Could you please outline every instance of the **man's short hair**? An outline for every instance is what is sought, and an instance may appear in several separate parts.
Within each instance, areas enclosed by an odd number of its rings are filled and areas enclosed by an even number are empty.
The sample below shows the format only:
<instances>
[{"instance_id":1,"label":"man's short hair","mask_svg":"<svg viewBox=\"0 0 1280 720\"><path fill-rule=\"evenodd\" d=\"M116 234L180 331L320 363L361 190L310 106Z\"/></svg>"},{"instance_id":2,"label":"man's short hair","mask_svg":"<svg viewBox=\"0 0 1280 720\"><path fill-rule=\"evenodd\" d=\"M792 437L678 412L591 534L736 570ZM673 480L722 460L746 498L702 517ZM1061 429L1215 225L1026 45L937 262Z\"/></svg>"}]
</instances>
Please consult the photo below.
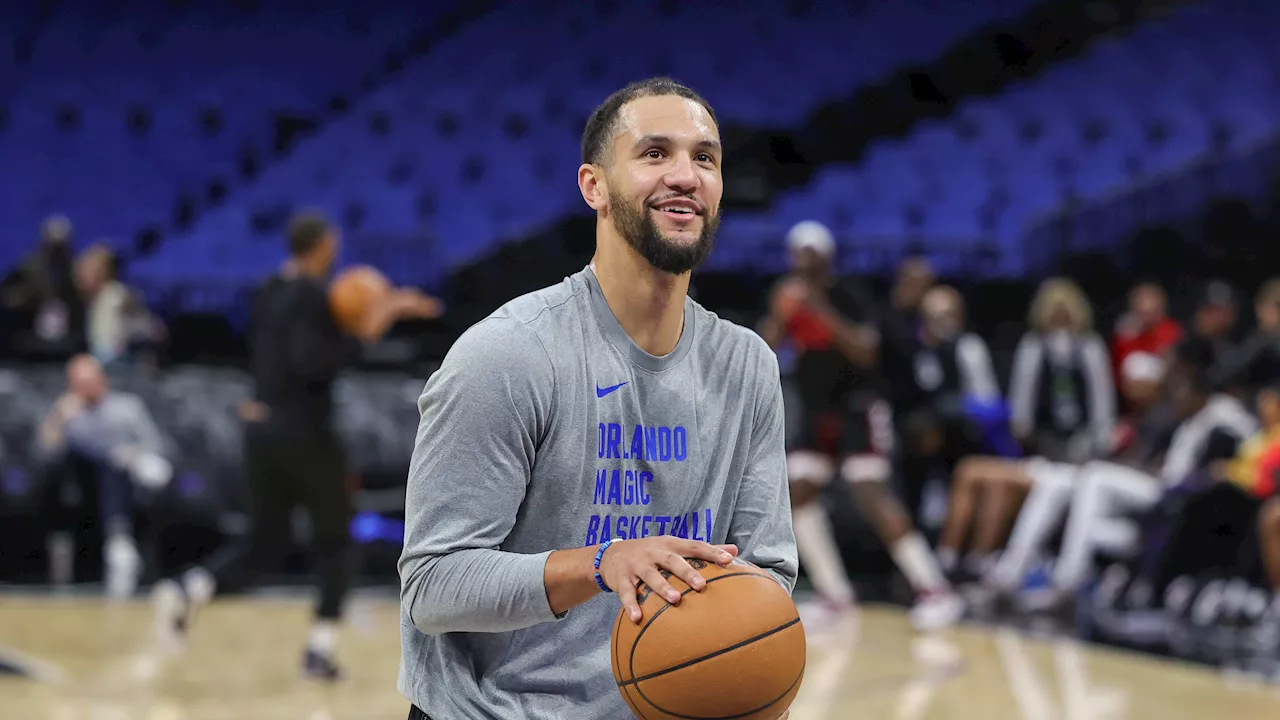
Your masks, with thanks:
<instances>
[{"instance_id":1,"label":"man's short hair","mask_svg":"<svg viewBox=\"0 0 1280 720\"><path fill-rule=\"evenodd\" d=\"M690 88L669 78L655 77L631 83L610 95L593 112L585 126L581 142L582 162L588 164L606 165L610 157L610 144L617 131L618 119L621 109L630 102L643 97L657 97L673 95L697 102L706 110L714 122L718 123L714 110L702 96Z\"/></svg>"},{"instance_id":2,"label":"man's short hair","mask_svg":"<svg viewBox=\"0 0 1280 720\"><path fill-rule=\"evenodd\" d=\"M288 227L288 241L290 254L296 257L306 255L319 246L325 238L333 233L333 226L323 214L317 211L304 211L294 216Z\"/></svg>"}]
</instances>

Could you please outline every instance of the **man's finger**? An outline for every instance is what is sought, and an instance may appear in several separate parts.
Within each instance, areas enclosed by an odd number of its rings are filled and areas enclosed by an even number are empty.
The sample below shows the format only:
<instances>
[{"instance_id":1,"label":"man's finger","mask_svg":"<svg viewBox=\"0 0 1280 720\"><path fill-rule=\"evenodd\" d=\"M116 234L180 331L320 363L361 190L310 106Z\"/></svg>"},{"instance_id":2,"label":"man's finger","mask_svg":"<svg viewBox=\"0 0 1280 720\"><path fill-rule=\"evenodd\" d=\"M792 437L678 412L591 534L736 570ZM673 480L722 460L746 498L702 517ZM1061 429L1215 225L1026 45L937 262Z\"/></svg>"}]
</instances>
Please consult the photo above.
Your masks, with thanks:
<instances>
[{"instance_id":1,"label":"man's finger","mask_svg":"<svg viewBox=\"0 0 1280 720\"><path fill-rule=\"evenodd\" d=\"M641 579L655 592L665 599L670 604L678 604L680 600L680 593L670 585L665 576L660 572L656 566L650 566L640 573Z\"/></svg>"},{"instance_id":2,"label":"man's finger","mask_svg":"<svg viewBox=\"0 0 1280 720\"><path fill-rule=\"evenodd\" d=\"M678 551L685 557L694 557L719 564L725 564L731 561L736 552L736 548L731 552L722 547L690 540L687 546Z\"/></svg>"},{"instance_id":3,"label":"man's finger","mask_svg":"<svg viewBox=\"0 0 1280 720\"><path fill-rule=\"evenodd\" d=\"M691 588L699 592L705 589L706 581L683 557L673 554L663 565L676 576L681 578Z\"/></svg>"},{"instance_id":4,"label":"man's finger","mask_svg":"<svg viewBox=\"0 0 1280 720\"><path fill-rule=\"evenodd\" d=\"M619 584L615 586L624 611L632 622L638 624L643 616L636 600L636 594L635 583L628 581Z\"/></svg>"}]
</instances>

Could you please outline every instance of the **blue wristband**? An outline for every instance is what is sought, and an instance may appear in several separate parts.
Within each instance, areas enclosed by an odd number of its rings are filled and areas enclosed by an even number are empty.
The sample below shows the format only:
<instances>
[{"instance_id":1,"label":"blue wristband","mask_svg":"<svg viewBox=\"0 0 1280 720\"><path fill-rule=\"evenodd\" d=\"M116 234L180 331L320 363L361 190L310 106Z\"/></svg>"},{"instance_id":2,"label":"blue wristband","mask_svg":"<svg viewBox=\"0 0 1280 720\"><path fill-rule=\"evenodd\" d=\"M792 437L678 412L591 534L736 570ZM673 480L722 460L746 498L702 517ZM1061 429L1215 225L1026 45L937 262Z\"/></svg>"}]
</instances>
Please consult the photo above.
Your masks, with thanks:
<instances>
[{"instance_id":1,"label":"blue wristband","mask_svg":"<svg viewBox=\"0 0 1280 720\"><path fill-rule=\"evenodd\" d=\"M596 571L594 578L596 583L602 592L609 593L613 592L604 582L599 572L598 573L603 555L608 548L614 541L614 539L610 539L601 544L598 549L594 559L594 567Z\"/></svg>"}]
</instances>

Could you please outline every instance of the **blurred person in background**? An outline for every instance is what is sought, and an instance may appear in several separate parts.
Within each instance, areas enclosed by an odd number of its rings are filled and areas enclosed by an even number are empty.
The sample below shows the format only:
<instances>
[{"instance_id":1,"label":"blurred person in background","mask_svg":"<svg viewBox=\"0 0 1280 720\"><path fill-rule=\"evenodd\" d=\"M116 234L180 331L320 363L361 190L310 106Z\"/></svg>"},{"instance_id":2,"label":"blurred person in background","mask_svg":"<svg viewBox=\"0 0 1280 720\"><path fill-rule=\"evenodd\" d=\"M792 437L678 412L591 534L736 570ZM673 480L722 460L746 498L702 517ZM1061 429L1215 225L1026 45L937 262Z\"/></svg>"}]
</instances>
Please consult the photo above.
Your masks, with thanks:
<instances>
[{"instance_id":1,"label":"blurred person in background","mask_svg":"<svg viewBox=\"0 0 1280 720\"><path fill-rule=\"evenodd\" d=\"M1191 319L1190 331L1176 346L1175 361L1181 364L1183 370L1213 367L1230 354L1238 342L1235 332L1237 327L1237 306L1236 293L1230 285L1220 280L1214 280L1207 283L1200 296L1200 302Z\"/></svg>"},{"instance_id":2,"label":"blurred person in background","mask_svg":"<svg viewBox=\"0 0 1280 720\"><path fill-rule=\"evenodd\" d=\"M1113 374L1118 377L1128 355L1135 352L1143 352L1161 356L1182 339L1183 331L1179 323L1168 316L1168 302L1165 290L1155 283L1143 283L1136 286L1130 291L1127 311L1118 321L1113 335L1112 348Z\"/></svg>"},{"instance_id":3,"label":"blurred person in background","mask_svg":"<svg viewBox=\"0 0 1280 720\"><path fill-rule=\"evenodd\" d=\"M963 604L944 578L924 537L918 532L890 488L893 426L878 358L881 318L874 298L860 285L836 279L834 269L835 241L828 229L813 220L797 224L787 235L793 269L774 289L770 313L762 324L762 336L775 351L788 342L798 354L794 373L803 405L803 425L787 456L797 548L815 587L830 608L837 611L854 606L855 593L836 545L828 516L817 497L836 474L850 486L857 508L868 517L917 596L910 618L918 630L933 630L955 623L963 613Z\"/></svg>"},{"instance_id":4,"label":"blurred person in background","mask_svg":"<svg viewBox=\"0 0 1280 720\"><path fill-rule=\"evenodd\" d=\"M87 307L86 338L89 352L106 366L145 360L148 365L156 364L155 354L168 333L162 322L149 311L135 292L117 279L117 262L114 252L104 243L98 242L83 251L76 260L75 269L77 287Z\"/></svg>"},{"instance_id":5,"label":"blurred person in background","mask_svg":"<svg viewBox=\"0 0 1280 720\"><path fill-rule=\"evenodd\" d=\"M1152 419L1132 443L1107 460L1093 461L1080 466L1042 462L1033 475L1035 482L1023 512L1019 514L1009 546L988 577L994 589L1003 594L1013 593L1022 581L1033 555L1043 550L1043 544L1070 505L1060 553L1051 577L1052 587L1046 596L1048 607L1063 607L1089 577L1095 553L1102 544L1136 545L1137 533L1124 516L1149 511L1161 498L1163 493L1208 468L1218 444L1210 439L1229 437L1237 444L1257 432L1257 420L1234 396L1214 391L1205 372L1169 373L1164 382L1169 404L1153 406L1148 414ZM1178 423L1171 437L1160 430L1162 420L1170 417Z\"/></svg>"},{"instance_id":6,"label":"blurred person in background","mask_svg":"<svg viewBox=\"0 0 1280 720\"><path fill-rule=\"evenodd\" d=\"M1105 455L1112 446L1116 420L1116 403L1106 344L1093 329L1092 307L1081 288L1070 280L1055 278L1042 283L1029 311L1029 328L1016 349L1009 395L1011 430L1026 454L1046 461L1078 464ZM947 573L955 573L976 509L979 519L970 552L965 558L963 573L977 577L985 571L1030 486L1026 461L973 455L961 461L955 473L947 517L939 547L939 556Z\"/></svg>"},{"instance_id":7,"label":"blurred person in background","mask_svg":"<svg viewBox=\"0 0 1280 720\"><path fill-rule=\"evenodd\" d=\"M937 282L931 265L926 257L913 257L905 258L899 266L891 293L890 309L886 315L882 332L888 338L884 343L882 361L887 363L892 360L888 353L908 342L918 333L920 321L920 305L925 295Z\"/></svg>"},{"instance_id":8,"label":"blurred person in background","mask_svg":"<svg viewBox=\"0 0 1280 720\"><path fill-rule=\"evenodd\" d=\"M1255 301L1256 330L1235 349L1225 354L1211 371L1212 381L1216 384L1238 388L1251 395L1256 390L1280 378L1280 277L1268 281L1258 290Z\"/></svg>"},{"instance_id":9,"label":"blurred person in background","mask_svg":"<svg viewBox=\"0 0 1280 720\"><path fill-rule=\"evenodd\" d=\"M1264 429L1242 449L1239 457L1226 470L1227 478L1242 487L1253 496L1264 500L1258 515L1258 534L1261 557L1266 580L1272 593L1272 602L1266 619L1270 640L1280 641L1280 491L1280 393L1280 381L1275 381L1258 396L1259 414Z\"/></svg>"},{"instance_id":10,"label":"blurred person in background","mask_svg":"<svg viewBox=\"0 0 1280 720\"><path fill-rule=\"evenodd\" d=\"M80 294L87 307L86 337L89 352L105 366L122 357L126 349L127 339L124 317L124 308L130 292L116 277L115 256L105 243L98 242L81 252L75 263L75 281Z\"/></svg>"},{"instance_id":11,"label":"blurred person in background","mask_svg":"<svg viewBox=\"0 0 1280 720\"><path fill-rule=\"evenodd\" d=\"M1001 394L987 345L978 335L966 331L965 304L960 292L949 286L937 285L925 292L920 305L920 323L911 336L901 338L891 352L895 361L885 366L895 423L906 505L914 526L920 527L925 489L931 476L939 474L949 480L959 459L974 453L982 440L979 428L971 422L967 407L971 403L989 404L1001 401Z\"/></svg>"},{"instance_id":12,"label":"blurred person in background","mask_svg":"<svg viewBox=\"0 0 1280 720\"><path fill-rule=\"evenodd\" d=\"M61 354L63 358L82 349L86 307L76 291L71 248L72 228L70 221L65 216L52 216L42 223L40 241L35 251L6 278L0 291L0 303L17 317L20 331L18 341L27 351Z\"/></svg>"},{"instance_id":13,"label":"blurred person in background","mask_svg":"<svg viewBox=\"0 0 1280 720\"><path fill-rule=\"evenodd\" d=\"M1277 474L1280 470L1280 383L1273 383L1257 392L1256 411L1259 426L1257 432L1245 439L1219 428L1212 431L1202 450L1206 463L1176 486L1165 491L1158 505L1140 519L1144 535L1140 554L1133 560L1108 569L1099 585L1097 601L1101 606L1139 607L1163 588L1164 610L1175 617L1189 618L1196 627L1209 630L1217 646L1272 651L1280 644L1280 536L1280 505L1275 504ZM1252 586L1257 577L1268 589Z\"/></svg>"},{"instance_id":14,"label":"blurred person in background","mask_svg":"<svg viewBox=\"0 0 1280 720\"><path fill-rule=\"evenodd\" d=\"M53 584L69 583L72 573L70 528L80 523L72 509L85 496L97 497L103 535L107 593L111 597L126 597L134 593L141 564L133 533L134 483L156 490L171 479L172 468L166 458L166 441L142 400L133 394L111 390L101 364L90 355L77 355L67 365L67 391L55 402L38 430L38 442L49 481L51 512L59 529L50 536L49 549Z\"/></svg>"},{"instance_id":15,"label":"blurred person in background","mask_svg":"<svg viewBox=\"0 0 1280 720\"><path fill-rule=\"evenodd\" d=\"M320 213L302 212L293 218L288 229L289 260L257 289L248 333L254 400L240 408L245 427L245 471L250 494L250 530L246 538L234 540L177 578L159 581L154 592L157 629L163 639L183 636L195 611L211 599L219 587L249 584L265 571L279 565L291 547L291 514L295 506L305 507L312 523L312 551L319 595L302 663L304 675L329 682L342 678L334 657L338 623L350 581L350 522L354 511L347 486L346 451L335 427L333 387L342 369L356 358L363 343L377 342L400 319L439 317L441 303L413 289L395 289L370 305L353 337L340 329L334 317L326 288L338 254L339 230Z\"/></svg>"},{"instance_id":16,"label":"blurred person in background","mask_svg":"<svg viewBox=\"0 0 1280 720\"><path fill-rule=\"evenodd\" d=\"M1023 337L1015 353L1010 391L1011 425L1015 437L1029 454L1039 455L1051 460L1079 463L1100 456L1110 447L1116 419L1115 392L1105 343L1093 329L1092 305L1080 287L1068 279L1050 279L1042 284L1030 312L1031 331Z\"/></svg>"}]
</instances>

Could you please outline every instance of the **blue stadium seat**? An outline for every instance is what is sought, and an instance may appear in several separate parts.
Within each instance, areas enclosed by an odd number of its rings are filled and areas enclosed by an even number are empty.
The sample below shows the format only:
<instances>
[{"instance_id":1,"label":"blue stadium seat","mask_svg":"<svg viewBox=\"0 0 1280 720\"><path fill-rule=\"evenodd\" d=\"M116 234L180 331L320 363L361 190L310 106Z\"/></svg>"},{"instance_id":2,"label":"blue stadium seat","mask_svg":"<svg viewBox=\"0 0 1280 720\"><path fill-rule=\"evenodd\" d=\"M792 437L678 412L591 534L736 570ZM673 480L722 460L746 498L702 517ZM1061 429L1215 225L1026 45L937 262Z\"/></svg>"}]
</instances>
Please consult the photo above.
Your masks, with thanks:
<instances>
[{"instance_id":1,"label":"blue stadium seat","mask_svg":"<svg viewBox=\"0 0 1280 720\"><path fill-rule=\"evenodd\" d=\"M1104 201L1134 186L1174 173L1218 152L1245 152L1280 131L1280 85L1274 72L1280 12L1268 4L1237 0L1194 5L1141 27L1125 38L1099 40L1078 60L1053 67L1037 79L1012 87L998 97L965 101L944 124L925 123L903 140L872 145L856 168L834 168L817 174L806 188L788 194L750 223L726 225L727 232L762 232L778 244L791 223L807 218L832 223L848 245L921 239L966 239L972 246L995 242L1013 258L1038 222L1060 210L1070 195L1085 203ZM1141 218L1130 218L1100 230L1112 242ZM831 202L842 195L853 214L853 223L842 224ZM723 245L761 246L766 240L725 237ZM730 261L727 254L717 253L712 264ZM912 213L922 214L917 228Z\"/></svg>"},{"instance_id":2,"label":"blue stadium seat","mask_svg":"<svg viewBox=\"0 0 1280 720\"><path fill-rule=\"evenodd\" d=\"M57 2L35 38L30 62L16 79L12 52L0 52L0 104L7 105L8 123L0 129L0 187L25 187L26 191L0 199L0 228L8 237L33 238L40 219L55 210L71 215L81 237L129 241L145 226L167 227L179 194L201 194L211 178L234 176L242 147L253 147L261 154L270 146L274 112L319 114L333 94L355 91L362 75L379 64L387 51L404 44L420 25L457 4L439 1L420 8L395 0L373 0L356 6L335 1L260 0L253 11L229 4L106 4L83 0ZM0 50L13 50L42 3L18 0L0 8ZM6 265L29 246L7 243L0 250L0 264ZM368 31L355 32L348 25L362 19ZM216 130L205 129L204 113L210 112Z\"/></svg>"},{"instance_id":3,"label":"blue stadium seat","mask_svg":"<svg viewBox=\"0 0 1280 720\"><path fill-rule=\"evenodd\" d=\"M473 261L503 242L583 208L573 180L579 158L578 138L584 118L606 94L628 80L665 73L703 90L725 119L760 127L795 126L823 103L846 95L862 83L881 80L901 65L928 61L968 32L1027 11L1025 0L987 0L953 5L932 0L905 0L892 3L818 4L804 16L792 17L785 3L672 4L678 23L700 34L694 49L677 32L653 32L652 8L621 3L515 3L504 6L436 45L428 56L302 144L282 164L267 168L252 184L234 190L223 207L202 214L195 226L166 240L158 254L135 265L131 272L152 282L164 281L160 269L190 261L210 239L248 249L263 240L279 244L280 227L254 226L251 219L270 208L318 206L342 222L353 199L363 210L363 221L347 229L349 237L365 232L429 237L435 254L421 261L434 271ZM275 259L246 260L242 267L254 278L269 270ZM370 119L380 114L386 118L385 134L371 131ZM884 228L902 225L901 212L889 212ZM571 56L560 51L571 45L580 49ZM913 28L905 41L900 28Z\"/></svg>"}]
</instances>

